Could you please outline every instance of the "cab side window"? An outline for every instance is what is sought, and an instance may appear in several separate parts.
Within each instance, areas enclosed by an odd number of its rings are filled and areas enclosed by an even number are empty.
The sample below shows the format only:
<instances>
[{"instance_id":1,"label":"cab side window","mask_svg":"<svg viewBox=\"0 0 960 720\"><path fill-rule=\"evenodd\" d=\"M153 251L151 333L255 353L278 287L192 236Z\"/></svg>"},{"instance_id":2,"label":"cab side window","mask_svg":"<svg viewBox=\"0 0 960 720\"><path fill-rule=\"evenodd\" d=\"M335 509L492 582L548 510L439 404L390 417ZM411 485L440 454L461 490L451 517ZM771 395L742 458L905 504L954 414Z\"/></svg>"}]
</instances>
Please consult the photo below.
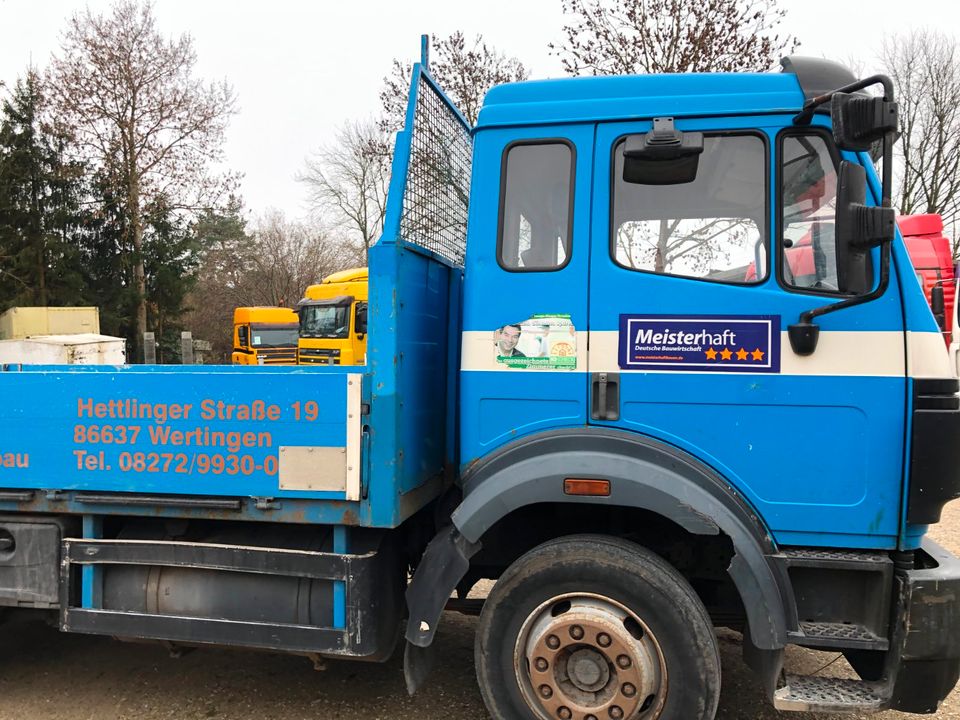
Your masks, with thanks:
<instances>
[{"instance_id":1,"label":"cab side window","mask_svg":"<svg viewBox=\"0 0 960 720\"><path fill-rule=\"evenodd\" d=\"M789 134L781 138L780 196L781 210L781 273L784 283L790 287L817 292L838 293L837 256L834 230L837 181L836 163L826 136L818 134Z\"/></svg>"},{"instance_id":2,"label":"cab side window","mask_svg":"<svg viewBox=\"0 0 960 720\"><path fill-rule=\"evenodd\" d=\"M502 166L498 256L500 266L509 271L534 271L557 270L566 265L571 253L572 199L574 190L574 150L571 144L559 140L514 143L505 150Z\"/></svg>"}]
</instances>

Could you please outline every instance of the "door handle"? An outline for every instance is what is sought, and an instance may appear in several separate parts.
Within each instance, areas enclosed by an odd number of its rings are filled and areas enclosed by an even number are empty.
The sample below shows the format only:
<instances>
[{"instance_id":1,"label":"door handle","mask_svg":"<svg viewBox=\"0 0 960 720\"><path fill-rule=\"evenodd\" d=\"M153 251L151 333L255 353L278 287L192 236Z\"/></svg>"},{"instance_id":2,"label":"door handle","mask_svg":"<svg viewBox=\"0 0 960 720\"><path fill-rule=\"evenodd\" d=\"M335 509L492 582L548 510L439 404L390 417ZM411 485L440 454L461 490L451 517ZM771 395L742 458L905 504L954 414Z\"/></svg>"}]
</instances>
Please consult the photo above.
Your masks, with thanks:
<instances>
[{"instance_id":1,"label":"door handle","mask_svg":"<svg viewBox=\"0 0 960 720\"><path fill-rule=\"evenodd\" d=\"M595 420L615 421L620 419L620 414L619 373L600 372L592 374L592 397L591 418Z\"/></svg>"}]
</instances>

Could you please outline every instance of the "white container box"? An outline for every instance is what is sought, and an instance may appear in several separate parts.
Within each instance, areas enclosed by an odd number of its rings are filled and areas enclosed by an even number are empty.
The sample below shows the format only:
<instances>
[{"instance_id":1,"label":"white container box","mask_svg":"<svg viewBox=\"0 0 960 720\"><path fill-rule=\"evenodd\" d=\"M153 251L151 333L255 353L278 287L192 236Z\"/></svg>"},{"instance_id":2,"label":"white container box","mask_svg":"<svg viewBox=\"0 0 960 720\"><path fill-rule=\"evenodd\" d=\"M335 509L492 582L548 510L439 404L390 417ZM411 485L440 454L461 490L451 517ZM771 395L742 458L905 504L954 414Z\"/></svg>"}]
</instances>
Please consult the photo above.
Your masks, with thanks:
<instances>
[{"instance_id":1,"label":"white container box","mask_svg":"<svg viewBox=\"0 0 960 720\"><path fill-rule=\"evenodd\" d=\"M121 365L125 363L125 342L122 338L93 334L78 334L76 335L49 335L25 339L0 341L0 364L59 365Z\"/></svg>"}]
</instances>

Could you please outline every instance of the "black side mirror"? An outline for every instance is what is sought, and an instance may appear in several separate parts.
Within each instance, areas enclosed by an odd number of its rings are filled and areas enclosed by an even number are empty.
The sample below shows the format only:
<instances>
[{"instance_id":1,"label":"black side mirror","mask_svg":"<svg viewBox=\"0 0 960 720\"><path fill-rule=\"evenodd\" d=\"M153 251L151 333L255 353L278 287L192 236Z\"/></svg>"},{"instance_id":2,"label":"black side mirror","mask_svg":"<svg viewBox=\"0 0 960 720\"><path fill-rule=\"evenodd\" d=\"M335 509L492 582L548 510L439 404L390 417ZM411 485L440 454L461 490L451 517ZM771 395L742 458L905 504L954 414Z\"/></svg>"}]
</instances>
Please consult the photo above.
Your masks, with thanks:
<instances>
[{"instance_id":1,"label":"black side mirror","mask_svg":"<svg viewBox=\"0 0 960 720\"><path fill-rule=\"evenodd\" d=\"M898 122L898 106L896 102L887 101L880 97L875 97L837 92L831 98L831 113L834 137L836 145L843 150L858 152L867 152L889 132L896 133Z\"/></svg>"},{"instance_id":2,"label":"black side mirror","mask_svg":"<svg viewBox=\"0 0 960 720\"><path fill-rule=\"evenodd\" d=\"M867 293L873 285L873 273L869 250L893 239L895 219L895 213L892 208L866 206L866 173L864 167L844 160L841 164L838 182L835 231L836 241L838 284L840 290L856 295Z\"/></svg>"},{"instance_id":3,"label":"black side mirror","mask_svg":"<svg viewBox=\"0 0 960 720\"><path fill-rule=\"evenodd\" d=\"M367 303L358 303L356 308L355 323L355 331L357 335L362 335L367 333Z\"/></svg>"},{"instance_id":4,"label":"black side mirror","mask_svg":"<svg viewBox=\"0 0 960 720\"><path fill-rule=\"evenodd\" d=\"M702 132L681 132L675 129L673 118L655 118L652 130L645 135L628 136L624 149L623 178L625 182L650 185L667 185L693 182L696 178L699 160L704 148Z\"/></svg>"},{"instance_id":5,"label":"black side mirror","mask_svg":"<svg viewBox=\"0 0 960 720\"><path fill-rule=\"evenodd\" d=\"M945 307L944 290L942 285L938 283L931 290L931 308L935 318L942 332L947 330L946 326Z\"/></svg>"}]
</instances>

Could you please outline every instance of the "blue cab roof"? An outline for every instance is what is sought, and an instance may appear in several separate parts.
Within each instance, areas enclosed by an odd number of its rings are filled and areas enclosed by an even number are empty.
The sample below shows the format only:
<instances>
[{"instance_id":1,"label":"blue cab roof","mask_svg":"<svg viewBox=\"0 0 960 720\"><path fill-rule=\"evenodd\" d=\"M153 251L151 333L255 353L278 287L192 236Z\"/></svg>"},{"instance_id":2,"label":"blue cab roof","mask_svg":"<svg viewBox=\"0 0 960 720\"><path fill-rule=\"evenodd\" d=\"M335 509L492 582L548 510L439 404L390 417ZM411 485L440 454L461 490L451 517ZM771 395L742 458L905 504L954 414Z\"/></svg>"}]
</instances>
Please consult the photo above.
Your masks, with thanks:
<instances>
[{"instance_id":1,"label":"blue cab roof","mask_svg":"<svg viewBox=\"0 0 960 720\"><path fill-rule=\"evenodd\" d=\"M478 130L488 127L595 121L608 121L665 116L677 117L758 114L800 111L805 97L794 73L715 73L710 74L673 74L571 78L518 82L493 87L486 96L476 126Z\"/></svg>"}]
</instances>

